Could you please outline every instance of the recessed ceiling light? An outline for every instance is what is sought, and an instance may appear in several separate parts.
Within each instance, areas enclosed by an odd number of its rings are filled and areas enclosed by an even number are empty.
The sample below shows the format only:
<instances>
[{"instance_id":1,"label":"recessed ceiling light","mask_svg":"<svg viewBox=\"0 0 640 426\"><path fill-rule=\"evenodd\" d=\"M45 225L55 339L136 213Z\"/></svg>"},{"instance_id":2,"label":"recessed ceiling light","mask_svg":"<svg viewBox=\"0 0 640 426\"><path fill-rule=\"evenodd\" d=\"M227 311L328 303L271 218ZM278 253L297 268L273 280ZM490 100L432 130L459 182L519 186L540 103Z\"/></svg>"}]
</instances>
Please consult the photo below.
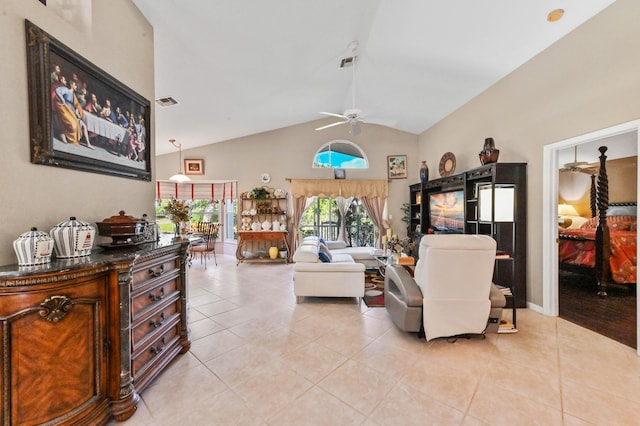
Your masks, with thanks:
<instances>
[{"instance_id":1,"label":"recessed ceiling light","mask_svg":"<svg viewBox=\"0 0 640 426\"><path fill-rule=\"evenodd\" d=\"M555 22L559 20L563 17L564 13L564 9L556 9L548 13L547 20L549 22Z\"/></svg>"}]
</instances>

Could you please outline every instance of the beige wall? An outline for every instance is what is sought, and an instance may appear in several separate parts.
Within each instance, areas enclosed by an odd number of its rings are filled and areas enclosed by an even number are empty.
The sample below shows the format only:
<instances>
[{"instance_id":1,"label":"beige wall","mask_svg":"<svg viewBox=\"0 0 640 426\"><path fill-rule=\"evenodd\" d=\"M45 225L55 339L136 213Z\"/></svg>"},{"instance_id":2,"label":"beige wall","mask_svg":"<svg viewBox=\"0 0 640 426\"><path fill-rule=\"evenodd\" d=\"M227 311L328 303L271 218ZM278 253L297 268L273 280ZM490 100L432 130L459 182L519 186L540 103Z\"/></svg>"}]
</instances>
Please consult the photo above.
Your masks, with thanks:
<instances>
[{"instance_id":1,"label":"beige wall","mask_svg":"<svg viewBox=\"0 0 640 426\"><path fill-rule=\"evenodd\" d=\"M640 56L634 53L640 51L640 25L636 24L640 12L640 3L636 0L618 0L614 4L440 122L419 136L419 156L427 159L430 167L436 167L443 152L452 151L458 156L458 170L479 166L477 154L480 150L485 137L495 137L496 147L501 150L499 162L528 162L528 301L542 307L542 236L539 231L542 227L542 154L544 145L640 118Z\"/></svg>"},{"instance_id":2,"label":"beige wall","mask_svg":"<svg viewBox=\"0 0 640 426\"><path fill-rule=\"evenodd\" d=\"M609 185L609 203L630 202L637 202L637 157L628 157L620 159L608 160L606 166ZM565 203L573 205L581 216L588 218L591 217L590 201L591 179L591 175L584 173L579 173L567 171L559 174L558 183L559 203Z\"/></svg>"},{"instance_id":3,"label":"beige wall","mask_svg":"<svg viewBox=\"0 0 640 426\"><path fill-rule=\"evenodd\" d=\"M272 179L268 186L285 189L289 193L290 183L286 178L304 178L333 179L333 171L329 169L312 169L311 165L314 155L321 146L327 142L339 139L352 141L364 151L369 161L370 168L365 170L347 169L346 174L347 179L387 179L387 155L407 155L409 179L394 179L389 182L389 212L392 216L392 227L400 236L405 234L405 225L401 222L402 214L400 208L403 203L408 201L408 185L419 181L418 174L420 160L417 156L417 135L402 132L371 124L363 124L361 133L354 137L350 136L343 125L321 131L313 130L320 125L330 123L330 119L303 124L183 151L183 158L203 158L205 162L205 176L191 176L193 180L212 180L221 179L238 180L239 192L245 192L257 186L263 186L259 179L261 173L266 172L270 174ZM167 179L178 170L178 152L156 157L157 179ZM167 141L158 141L158 143L170 143Z\"/></svg>"},{"instance_id":4,"label":"beige wall","mask_svg":"<svg viewBox=\"0 0 640 426\"><path fill-rule=\"evenodd\" d=\"M3 100L0 104L0 127L2 131L3 153L0 157L0 202L2 206L0 234L0 265L15 263L16 259L12 246L13 239L33 226L47 232L56 224L73 216L89 222L96 222L115 214L122 209L138 217L144 213L153 214L155 187L153 183L39 165L30 164L26 55L24 22L26 18L99 67L152 102L154 98L153 47L153 29L130 0L92 1L92 28L84 32L71 26L51 10L36 0L0 0L0 91Z\"/></svg>"}]
</instances>

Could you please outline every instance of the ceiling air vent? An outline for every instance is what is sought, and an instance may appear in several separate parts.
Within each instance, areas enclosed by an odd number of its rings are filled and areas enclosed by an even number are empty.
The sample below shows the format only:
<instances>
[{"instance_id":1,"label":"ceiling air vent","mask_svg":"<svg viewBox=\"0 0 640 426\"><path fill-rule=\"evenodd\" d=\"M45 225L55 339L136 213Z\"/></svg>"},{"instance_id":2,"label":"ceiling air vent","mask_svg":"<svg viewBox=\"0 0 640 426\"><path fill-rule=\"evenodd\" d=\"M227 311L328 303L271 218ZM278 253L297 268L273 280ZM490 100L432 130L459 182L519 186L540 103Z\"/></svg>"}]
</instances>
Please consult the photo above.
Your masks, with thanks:
<instances>
[{"instance_id":1,"label":"ceiling air vent","mask_svg":"<svg viewBox=\"0 0 640 426\"><path fill-rule=\"evenodd\" d=\"M156 101L160 106L165 107L166 107L178 104L178 103L174 98L170 97L164 97L156 100Z\"/></svg>"},{"instance_id":2,"label":"ceiling air vent","mask_svg":"<svg viewBox=\"0 0 640 426\"><path fill-rule=\"evenodd\" d=\"M348 57L341 59L339 67L341 68L345 68L353 65L357 57L358 56L350 56L352 57Z\"/></svg>"}]
</instances>

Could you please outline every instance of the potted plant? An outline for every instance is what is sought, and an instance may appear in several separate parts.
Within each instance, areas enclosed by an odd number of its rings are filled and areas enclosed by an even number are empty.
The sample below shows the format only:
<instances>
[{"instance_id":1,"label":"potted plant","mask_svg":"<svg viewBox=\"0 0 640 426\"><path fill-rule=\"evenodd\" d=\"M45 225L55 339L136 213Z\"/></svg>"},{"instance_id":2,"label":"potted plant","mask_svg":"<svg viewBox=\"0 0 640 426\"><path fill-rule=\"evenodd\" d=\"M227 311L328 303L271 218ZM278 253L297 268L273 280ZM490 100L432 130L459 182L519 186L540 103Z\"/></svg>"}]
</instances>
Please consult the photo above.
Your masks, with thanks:
<instances>
[{"instance_id":1,"label":"potted plant","mask_svg":"<svg viewBox=\"0 0 640 426\"><path fill-rule=\"evenodd\" d=\"M263 187L259 187L261 188L255 188L251 191L251 195L253 199L260 200L264 200L268 199L269 193L267 189Z\"/></svg>"}]
</instances>

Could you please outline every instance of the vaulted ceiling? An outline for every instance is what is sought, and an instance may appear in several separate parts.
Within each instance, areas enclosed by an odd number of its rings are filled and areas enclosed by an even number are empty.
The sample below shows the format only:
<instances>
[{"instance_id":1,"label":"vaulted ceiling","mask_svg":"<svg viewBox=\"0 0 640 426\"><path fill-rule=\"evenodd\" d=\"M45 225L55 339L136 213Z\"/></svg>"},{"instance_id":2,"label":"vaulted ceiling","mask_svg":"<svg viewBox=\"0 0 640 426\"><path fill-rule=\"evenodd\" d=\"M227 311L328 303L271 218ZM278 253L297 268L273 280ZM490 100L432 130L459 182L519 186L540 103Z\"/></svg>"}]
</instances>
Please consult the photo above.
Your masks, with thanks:
<instances>
[{"instance_id":1,"label":"vaulted ceiling","mask_svg":"<svg viewBox=\"0 0 640 426\"><path fill-rule=\"evenodd\" d=\"M175 151L167 141L174 138L186 149L316 120L321 127L341 119L320 115L321 111L341 114L354 106L361 110L366 120L416 134L421 133L609 5L615 0L324 0L320 1L304 0L132 0L154 27L156 98L173 97L179 104L167 107L156 106L156 155ZM340 68L340 59L353 56L352 41L358 41L355 80L352 67ZM547 22L547 14L558 7L565 10L564 17L556 22ZM343 126L347 138L350 126Z\"/></svg>"}]
</instances>

